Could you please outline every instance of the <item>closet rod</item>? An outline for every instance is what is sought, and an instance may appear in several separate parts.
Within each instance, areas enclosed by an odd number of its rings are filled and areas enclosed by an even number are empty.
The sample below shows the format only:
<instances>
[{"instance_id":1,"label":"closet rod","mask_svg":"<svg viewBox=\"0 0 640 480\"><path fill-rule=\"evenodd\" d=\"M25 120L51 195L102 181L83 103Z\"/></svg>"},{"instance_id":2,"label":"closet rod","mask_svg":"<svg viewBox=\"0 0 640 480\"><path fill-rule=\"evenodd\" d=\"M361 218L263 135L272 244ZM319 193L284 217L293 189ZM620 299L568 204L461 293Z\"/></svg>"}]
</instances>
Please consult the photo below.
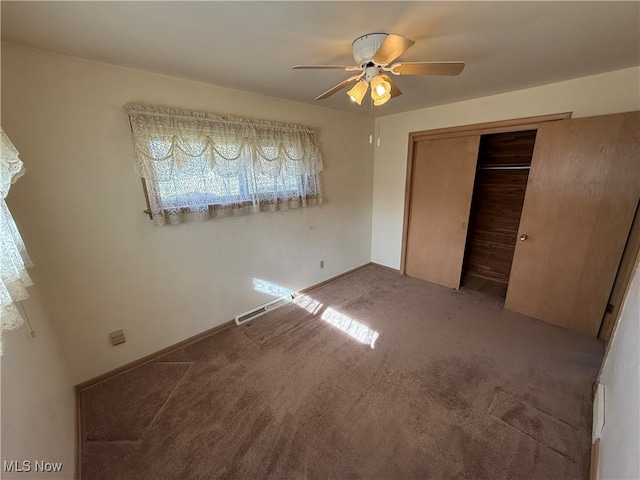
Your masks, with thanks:
<instances>
[{"instance_id":1,"label":"closet rod","mask_svg":"<svg viewBox=\"0 0 640 480\"><path fill-rule=\"evenodd\" d=\"M528 170L532 167L528 166L480 166L479 169L482 170Z\"/></svg>"}]
</instances>

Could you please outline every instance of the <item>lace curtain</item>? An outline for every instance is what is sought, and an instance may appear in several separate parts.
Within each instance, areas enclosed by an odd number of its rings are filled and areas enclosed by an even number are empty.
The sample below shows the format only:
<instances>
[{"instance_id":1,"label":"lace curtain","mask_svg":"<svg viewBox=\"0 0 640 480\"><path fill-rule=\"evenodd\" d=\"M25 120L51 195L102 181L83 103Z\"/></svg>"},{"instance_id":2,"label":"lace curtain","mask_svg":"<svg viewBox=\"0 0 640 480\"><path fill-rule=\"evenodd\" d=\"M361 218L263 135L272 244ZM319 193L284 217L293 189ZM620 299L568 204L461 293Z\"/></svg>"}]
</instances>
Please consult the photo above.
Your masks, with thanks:
<instances>
[{"instance_id":1,"label":"lace curtain","mask_svg":"<svg viewBox=\"0 0 640 480\"><path fill-rule=\"evenodd\" d=\"M244 215L264 211L274 211L320 204L322 197L318 174L323 168L316 131L303 126L230 117L220 117L211 114L135 105L124 106L129 115L133 138L135 166L137 173L146 180L151 213L155 225L175 224L187 221L200 221L217 217Z\"/></svg>"},{"instance_id":2,"label":"lace curtain","mask_svg":"<svg viewBox=\"0 0 640 480\"><path fill-rule=\"evenodd\" d=\"M3 350L2 334L6 331L19 327L24 321L15 303L25 299L29 296L26 288L33 284L25 268L32 266L23 241L5 201L11 185L19 177L24 174L23 164L16 149L3 130L1 131L0 169L0 273L2 280L0 284L0 355Z\"/></svg>"}]
</instances>

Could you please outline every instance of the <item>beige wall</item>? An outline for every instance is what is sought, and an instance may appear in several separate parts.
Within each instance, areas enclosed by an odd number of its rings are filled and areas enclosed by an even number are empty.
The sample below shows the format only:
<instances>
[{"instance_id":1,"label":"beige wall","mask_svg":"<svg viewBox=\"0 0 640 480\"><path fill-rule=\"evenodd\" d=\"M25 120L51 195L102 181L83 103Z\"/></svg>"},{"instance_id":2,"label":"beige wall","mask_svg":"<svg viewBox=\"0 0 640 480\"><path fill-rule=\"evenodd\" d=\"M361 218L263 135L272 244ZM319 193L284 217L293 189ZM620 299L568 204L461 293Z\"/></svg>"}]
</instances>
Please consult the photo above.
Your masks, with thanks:
<instances>
[{"instance_id":1,"label":"beige wall","mask_svg":"<svg viewBox=\"0 0 640 480\"><path fill-rule=\"evenodd\" d=\"M638 455L640 448L640 268L636 264L636 269L623 305L619 321L609 347L600 379L605 388L605 403L604 426L602 432L599 451L597 479L640 479L640 459Z\"/></svg>"},{"instance_id":2,"label":"beige wall","mask_svg":"<svg viewBox=\"0 0 640 480\"><path fill-rule=\"evenodd\" d=\"M2 51L2 126L20 151L28 172L14 187L8 202L36 266L32 276L39 287L66 356L73 382L80 382L232 319L236 314L274 298L253 290L253 278L265 280L294 290L306 287L370 261L372 170L368 117L302 104L5 44ZM296 123L318 128L325 168L322 176L325 206L155 228L142 212L145 206L139 178L134 174L129 121L122 107L127 102L175 107L229 115ZM109 344L108 331L124 328L127 342L114 348ZM325 268L320 271L319 260L325 260Z\"/></svg>"},{"instance_id":3,"label":"beige wall","mask_svg":"<svg viewBox=\"0 0 640 480\"><path fill-rule=\"evenodd\" d=\"M381 146L376 148L374 154L374 174L371 261L395 268L400 268L402 226L403 219L408 137L409 132L445 127L563 112L573 112L573 118L621 112L640 110L640 67L629 69L487 97L382 117L380 121Z\"/></svg>"},{"instance_id":4,"label":"beige wall","mask_svg":"<svg viewBox=\"0 0 640 480\"><path fill-rule=\"evenodd\" d=\"M51 478L68 479L73 478L74 469L75 427L75 400L72 382L55 333L38 294L38 286L29 287L30 296L22 305L35 331L35 338L31 334L27 324L14 331L5 334L5 353L0 357L2 392L1 404L2 436L2 461L17 461L22 467L25 460L31 462L32 471L28 473L2 472L2 479L34 479ZM62 463L62 470L57 473L35 472L35 461Z\"/></svg>"}]
</instances>

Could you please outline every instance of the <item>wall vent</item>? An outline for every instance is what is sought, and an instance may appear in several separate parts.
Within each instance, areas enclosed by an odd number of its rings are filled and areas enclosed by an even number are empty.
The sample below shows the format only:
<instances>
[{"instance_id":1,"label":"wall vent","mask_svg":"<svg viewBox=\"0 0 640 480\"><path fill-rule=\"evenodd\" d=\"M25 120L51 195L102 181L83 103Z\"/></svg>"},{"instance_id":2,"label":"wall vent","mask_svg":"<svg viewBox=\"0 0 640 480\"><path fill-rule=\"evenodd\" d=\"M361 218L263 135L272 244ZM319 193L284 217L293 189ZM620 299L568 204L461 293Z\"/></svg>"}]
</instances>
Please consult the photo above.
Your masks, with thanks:
<instances>
[{"instance_id":1,"label":"wall vent","mask_svg":"<svg viewBox=\"0 0 640 480\"><path fill-rule=\"evenodd\" d=\"M291 295L287 295L271 301L263 305L250 310L240 314L235 317L235 322L238 326L247 322L268 312L278 308L292 302L293 299Z\"/></svg>"},{"instance_id":2,"label":"wall vent","mask_svg":"<svg viewBox=\"0 0 640 480\"><path fill-rule=\"evenodd\" d=\"M120 329L109 333L109 335L112 345L115 346L123 343L126 341L124 333L122 329Z\"/></svg>"},{"instance_id":3,"label":"wall vent","mask_svg":"<svg viewBox=\"0 0 640 480\"><path fill-rule=\"evenodd\" d=\"M601 438L605 422L605 389L604 384L598 383L593 403L593 418L592 439L592 443Z\"/></svg>"}]
</instances>

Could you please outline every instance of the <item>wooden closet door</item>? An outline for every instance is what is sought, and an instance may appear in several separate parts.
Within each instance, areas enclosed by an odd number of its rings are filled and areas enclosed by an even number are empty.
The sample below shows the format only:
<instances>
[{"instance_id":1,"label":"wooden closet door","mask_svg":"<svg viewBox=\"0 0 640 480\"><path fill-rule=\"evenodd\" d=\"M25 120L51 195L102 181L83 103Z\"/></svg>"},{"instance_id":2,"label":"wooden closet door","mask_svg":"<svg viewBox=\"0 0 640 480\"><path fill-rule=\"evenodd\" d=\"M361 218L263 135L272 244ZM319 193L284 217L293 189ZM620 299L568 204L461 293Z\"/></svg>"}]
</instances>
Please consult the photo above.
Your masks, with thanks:
<instances>
[{"instance_id":1,"label":"wooden closet door","mask_svg":"<svg viewBox=\"0 0 640 480\"><path fill-rule=\"evenodd\" d=\"M526 240L517 242L505 306L510 309L593 337L597 335L640 196L640 112L552 122L539 126L518 236L527 235Z\"/></svg>"},{"instance_id":2,"label":"wooden closet door","mask_svg":"<svg viewBox=\"0 0 640 480\"><path fill-rule=\"evenodd\" d=\"M474 136L422 141L415 143L406 252L405 274L452 288L459 288L476 167L480 137Z\"/></svg>"}]
</instances>

